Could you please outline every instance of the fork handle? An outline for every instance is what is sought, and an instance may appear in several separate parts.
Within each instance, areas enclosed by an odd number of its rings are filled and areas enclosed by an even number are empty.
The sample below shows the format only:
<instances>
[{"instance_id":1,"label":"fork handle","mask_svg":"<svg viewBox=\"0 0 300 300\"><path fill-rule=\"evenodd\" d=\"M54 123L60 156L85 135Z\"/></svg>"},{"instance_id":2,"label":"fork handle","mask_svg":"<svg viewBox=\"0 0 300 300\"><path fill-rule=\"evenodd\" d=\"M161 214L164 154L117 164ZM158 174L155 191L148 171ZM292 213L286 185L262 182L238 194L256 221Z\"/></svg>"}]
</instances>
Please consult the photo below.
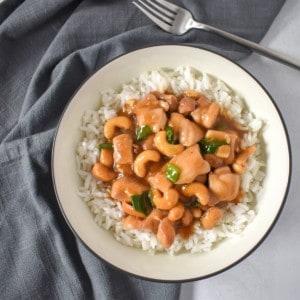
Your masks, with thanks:
<instances>
[{"instance_id":1,"label":"fork handle","mask_svg":"<svg viewBox=\"0 0 300 300\"><path fill-rule=\"evenodd\" d=\"M214 27L209 25L204 24L197 22L194 21L191 27L204 30L211 32L240 44L247 47L260 54L269 58L273 59L290 66L300 70L300 60L295 59L287 56L281 53L260 45L254 42L250 41L246 39L230 33Z\"/></svg>"}]
</instances>

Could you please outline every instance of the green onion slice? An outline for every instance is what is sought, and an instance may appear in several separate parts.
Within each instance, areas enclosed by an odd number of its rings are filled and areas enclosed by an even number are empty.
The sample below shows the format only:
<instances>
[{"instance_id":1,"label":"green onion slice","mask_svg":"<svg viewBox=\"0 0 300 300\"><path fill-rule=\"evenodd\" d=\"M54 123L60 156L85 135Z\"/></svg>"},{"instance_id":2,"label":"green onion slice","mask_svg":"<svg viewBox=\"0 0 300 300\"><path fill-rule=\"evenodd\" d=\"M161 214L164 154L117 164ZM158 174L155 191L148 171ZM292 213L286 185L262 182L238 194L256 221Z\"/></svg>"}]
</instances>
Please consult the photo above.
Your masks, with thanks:
<instances>
[{"instance_id":1,"label":"green onion slice","mask_svg":"<svg viewBox=\"0 0 300 300\"><path fill-rule=\"evenodd\" d=\"M109 150L113 150L113 144L111 143L103 143L98 146L99 150L103 150L104 149Z\"/></svg>"},{"instance_id":2,"label":"green onion slice","mask_svg":"<svg viewBox=\"0 0 300 300\"><path fill-rule=\"evenodd\" d=\"M151 133L152 135L152 131L151 128L147 125L141 125L141 126L137 128L137 132L136 133L138 142L139 141L146 139Z\"/></svg>"},{"instance_id":3,"label":"green onion slice","mask_svg":"<svg viewBox=\"0 0 300 300\"><path fill-rule=\"evenodd\" d=\"M211 138L204 138L199 142L201 153L204 154L211 154L215 153L218 147L222 145L227 145L229 144L225 141L227 140L219 140Z\"/></svg>"},{"instance_id":4,"label":"green onion slice","mask_svg":"<svg viewBox=\"0 0 300 300\"><path fill-rule=\"evenodd\" d=\"M153 208L155 208L156 207L154 202L153 201L153 194L151 190L149 190L147 194L147 196L149 200L152 207Z\"/></svg>"},{"instance_id":5,"label":"green onion slice","mask_svg":"<svg viewBox=\"0 0 300 300\"><path fill-rule=\"evenodd\" d=\"M169 126L167 126L165 130L166 130L167 140L170 144L176 144L177 140L176 142L176 138L174 134L174 130L173 127Z\"/></svg>"},{"instance_id":6,"label":"green onion slice","mask_svg":"<svg viewBox=\"0 0 300 300\"><path fill-rule=\"evenodd\" d=\"M143 195L133 195L132 197L131 195L131 200L134 210L135 210L142 213L146 215L146 205L144 200L142 196Z\"/></svg>"},{"instance_id":7,"label":"green onion slice","mask_svg":"<svg viewBox=\"0 0 300 300\"><path fill-rule=\"evenodd\" d=\"M131 200L133 208L133 209L146 215L147 215L147 211L155 206L152 199L152 193L149 189L149 191L144 191L142 194L134 195L131 196Z\"/></svg>"},{"instance_id":8,"label":"green onion slice","mask_svg":"<svg viewBox=\"0 0 300 300\"><path fill-rule=\"evenodd\" d=\"M167 167L165 173L165 177L170 181L173 183L176 183L178 180L180 175L180 171L181 171L179 167L171 163L167 163Z\"/></svg>"}]
</instances>

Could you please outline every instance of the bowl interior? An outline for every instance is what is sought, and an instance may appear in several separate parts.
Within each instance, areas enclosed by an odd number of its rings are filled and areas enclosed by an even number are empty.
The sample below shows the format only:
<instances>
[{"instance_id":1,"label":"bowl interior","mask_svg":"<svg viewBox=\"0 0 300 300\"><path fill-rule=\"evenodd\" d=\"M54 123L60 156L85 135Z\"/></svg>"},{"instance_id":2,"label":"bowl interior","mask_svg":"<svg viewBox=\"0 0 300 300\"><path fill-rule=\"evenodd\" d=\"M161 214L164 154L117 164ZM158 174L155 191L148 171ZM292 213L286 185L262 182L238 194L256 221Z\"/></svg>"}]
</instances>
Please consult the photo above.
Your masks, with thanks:
<instances>
[{"instance_id":1,"label":"bowl interior","mask_svg":"<svg viewBox=\"0 0 300 300\"><path fill-rule=\"evenodd\" d=\"M253 250L264 238L271 228L279 214L288 189L290 174L290 153L288 139L284 125L277 109L268 94L254 78L236 64L231 62L223 57L206 50L187 46L158 46L138 50L122 56L112 61L99 70L85 82L73 97L63 114L56 136L53 148L53 176L57 197L62 211L69 225L76 234L90 250L107 262L120 269L135 275L154 280L165 281L185 281L203 278L224 270L238 262ZM98 107L99 91L109 88L118 88L124 83L146 71L166 67L173 68L179 65L188 65L219 78L225 82L245 100L251 112L265 121L266 125L263 134L266 156L266 177L264 181L264 187L257 202L257 215L252 223L240 235L222 242L209 253L193 254L183 254L172 257L166 254L151 255L144 251L122 245L114 239L111 234L98 226L95 222L87 206L77 194L80 180L76 172L75 157L75 149L81 138L79 130L83 113L86 109L94 109Z\"/></svg>"}]
</instances>

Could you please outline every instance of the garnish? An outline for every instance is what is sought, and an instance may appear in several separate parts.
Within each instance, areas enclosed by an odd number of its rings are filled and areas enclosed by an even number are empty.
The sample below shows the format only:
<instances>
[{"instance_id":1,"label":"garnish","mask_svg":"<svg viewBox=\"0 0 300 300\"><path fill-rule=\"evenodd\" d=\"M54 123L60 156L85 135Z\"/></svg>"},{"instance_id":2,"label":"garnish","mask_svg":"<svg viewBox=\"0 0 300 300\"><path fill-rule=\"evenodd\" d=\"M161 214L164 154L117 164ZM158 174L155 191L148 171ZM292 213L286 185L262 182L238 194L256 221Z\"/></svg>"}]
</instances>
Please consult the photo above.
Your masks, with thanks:
<instances>
[{"instance_id":1,"label":"garnish","mask_svg":"<svg viewBox=\"0 0 300 300\"><path fill-rule=\"evenodd\" d=\"M103 150L104 149L109 150L113 150L113 144L111 143L103 143L98 146L99 150Z\"/></svg>"},{"instance_id":2,"label":"garnish","mask_svg":"<svg viewBox=\"0 0 300 300\"><path fill-rule=\"evenodd\" d=\"M151 128L147 125L143 125L139 127L138 126L136 134L138 142L139 141L146 139L151 133L152 135L152 131Z\"/></svg>"},{"instance_id":3,"label":"garnish","mask_svg":"<svg viewBox=\"0 0 300 300\"><path fill-rule=\"evenodd\" d=\"M166 130L167 140L170 144L177 144L177 142L176 138L174 134L174 130L173 127L169 126L167 126L165 130Z\"/></svg>"},{"instance_id":4,"label":"garnish","mask_svg":"<svg viewBox=\"0 0 300 300\"><path fill-rule=\"evenodd\" d=\"M199 143L202 155L203 154L211 154L215 153L219 146L223 145L227 145L229 144L225 141L227 140L219 140L211 138L203 138Z\"/></svg>"},{"instance_id":5,"label":"garnish","mask_svg":"<svg viewBox=\"0 0 300 300\"><path fill-rule=\"evenodd\" d=\"M176 183L178 180L180 175L180 171L181 171L179 167L171 163L167 163L167 167L165 173L165 177L170 181L173 183Z\"/></svg>"},{"instance_id":6,"label":"garnish","mask_svg":"<svg viewBox=\"0 0 300 300\"><path fill-rule=\"evenodd\" d=\"M152 192L150 191L144 191L142 194L134 195L131 196L131 200L134 211L135 210L144 214L145 215L147 215L147 212L149 208L152 208L156 206L153 203L152 196Z\"/></svg>"}]
</instances>

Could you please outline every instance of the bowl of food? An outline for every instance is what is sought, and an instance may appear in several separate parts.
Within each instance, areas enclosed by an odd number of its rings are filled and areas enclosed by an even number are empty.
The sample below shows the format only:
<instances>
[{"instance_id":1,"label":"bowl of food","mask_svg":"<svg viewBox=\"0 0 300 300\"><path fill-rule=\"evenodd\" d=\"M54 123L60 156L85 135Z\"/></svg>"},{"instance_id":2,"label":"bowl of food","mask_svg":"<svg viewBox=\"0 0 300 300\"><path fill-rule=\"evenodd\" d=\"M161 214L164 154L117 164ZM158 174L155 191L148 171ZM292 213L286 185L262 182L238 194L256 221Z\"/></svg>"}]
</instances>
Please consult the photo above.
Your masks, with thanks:
<instances>
[{"instance_id":1,"label":"bowl of food","mask_svg":"<svg viewBox=\"0 0 300 300\"><path fill-rule=\"evenodd\" d=\"M52 160L53 181L59 205L66 221L74 233L90 251L107 263L130 274L155 281L181 282L201 279L221 272L233 266L246 257L260 245L272 228L280 214L287 195L290 179L290 147L286 129L279 111L269 94L255 78L235 63L213 52L195 47L176 45L165 45L140 49L121 56L108 63L91 76L77 91L68 104L61 117L53 145Z\"/></svg>"}]
</instances>

